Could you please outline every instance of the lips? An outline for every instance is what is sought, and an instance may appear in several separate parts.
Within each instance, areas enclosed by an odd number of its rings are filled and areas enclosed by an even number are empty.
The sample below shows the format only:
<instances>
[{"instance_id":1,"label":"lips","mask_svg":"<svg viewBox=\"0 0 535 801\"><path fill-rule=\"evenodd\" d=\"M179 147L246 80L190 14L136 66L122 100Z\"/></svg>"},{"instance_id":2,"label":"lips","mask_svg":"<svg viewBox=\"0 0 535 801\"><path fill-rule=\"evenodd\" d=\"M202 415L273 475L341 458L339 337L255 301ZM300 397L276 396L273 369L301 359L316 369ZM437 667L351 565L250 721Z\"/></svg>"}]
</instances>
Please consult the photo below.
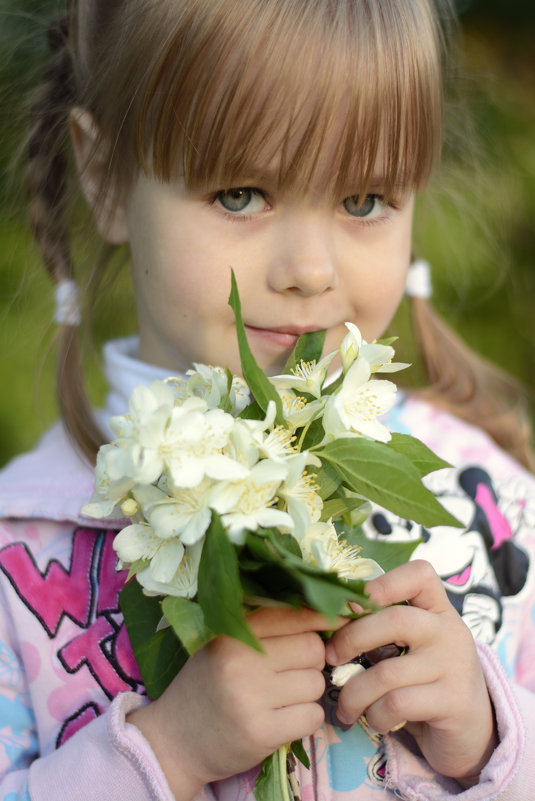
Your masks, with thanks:
<instances>
[{"instance_id":1,"label":"lips","mask_svg":"<svg viewBox=\"0 0 535 801\"><path fill-rule=\"evenodd\" d=\"M246 325L245 327L247 332L248 338L253 339L260 340L265 343L273 345L283 349L294 349L300 334L294 334L290 332L272 329L268 329L258 328Z\"/></svg>"},{"instance_id":2,"label":"lips","mask_svg":"<svg viewBox=\"0 0 535 801\"><path fill-rule=\"evenodd\" d=\"M281 326L270 326L266 327L262 326L254 326L246 323L245 327L250 330L262 332L266 331L276 333L292 335L298 337L304 334L322 330L323 327L318 325L300 326L287 325Z\"/></svg>"},{"instance_id":3,"label":"lips","mask_svg":"<svg viewBox=\"0 0 535 801\"><path fill-rule=\"evenodd\" d=\"M293 349L295 346L300 336L306 333L319 330L317 326L307 326L303 327L293 326L286 326L265 328L248 325L245 326L248 336L261 339L263 342L275 345L284 349Z\"/></svg>"}]
</instances>

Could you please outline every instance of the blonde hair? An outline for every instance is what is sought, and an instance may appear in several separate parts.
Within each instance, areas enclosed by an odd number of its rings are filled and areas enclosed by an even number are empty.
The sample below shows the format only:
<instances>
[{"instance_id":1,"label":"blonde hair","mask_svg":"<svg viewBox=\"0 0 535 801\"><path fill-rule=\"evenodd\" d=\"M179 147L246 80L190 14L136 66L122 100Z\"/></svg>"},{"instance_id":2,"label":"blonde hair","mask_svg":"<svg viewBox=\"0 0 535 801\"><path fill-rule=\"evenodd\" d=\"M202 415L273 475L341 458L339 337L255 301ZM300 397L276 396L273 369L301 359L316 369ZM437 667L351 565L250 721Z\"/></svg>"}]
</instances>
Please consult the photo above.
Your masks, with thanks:
<instances>
[{"instance_id":1,"label":"blonde hair","mask_svg":"<svg viewBox=\"0 0 535 801\"><path fill-rule=\"evenodd\" d=\"M443 98L450 32L454 19L450 0L125 0L81 0L73 5L70 18L54 25L50 39L53 55L33 109L29 151L28 184L32 225L49 271L56 282L73 274L65 215L67 164L64 151L69 110L78 105L90 111L101 135L97 147L107 158L106 184L101 187L102 199L112 186L116 197L122 197L141 169L164 181L181 174L188 188L227 187L267 165L276 171L280 187L308 191L318 177L323 191L335 197L350 182L364 197L374 172L382 173L387 200L399 185L420 189L428 180L441 150L444 122ZM87 457L93 460L102 437L91 416L83 386L75 330L64 325L59 355L58 394L66 427ZM317 175L326 163L334 166L329 175Z\"/></svg>"},{"instance_id":2,"label":"blonde hair","mask_svg":"<svg viewBox=\"0 0 535 801\"><path fill-rule=\"evenodd\" d=\"M257 167L276 163L281 188L308 189L318 167L320 151L331 145L336 167L321 184L334 195L352 179L364 192L374 172L381 147L387 195L398 182L419 187L427 181L441 146L442 106L441 47L433 7L427 0L270 0L161 0L124 3L81 3L76 24L79 57L75 59L75 73L81 104L91 110L109 147L110 174L124 187L140 167L166 181L179 172L189 189L209 185L228 185Z\"/></svg>"},{"instance_id":3,"label":"blonde hair","mask_svg":"<svg viewBox=\"0 0 535 801\"><path fill-rule=\"evenodd\" d=\"M503 370L475 353L445 323L425 298L411 298L411 307L413 326L416 341L430 385L413 393L470 423L475 423L492 437L494 441L528 469L535 473L535 455L532 448L532 430L525 390L522 385Z\"/></svg>"}]
</instances>

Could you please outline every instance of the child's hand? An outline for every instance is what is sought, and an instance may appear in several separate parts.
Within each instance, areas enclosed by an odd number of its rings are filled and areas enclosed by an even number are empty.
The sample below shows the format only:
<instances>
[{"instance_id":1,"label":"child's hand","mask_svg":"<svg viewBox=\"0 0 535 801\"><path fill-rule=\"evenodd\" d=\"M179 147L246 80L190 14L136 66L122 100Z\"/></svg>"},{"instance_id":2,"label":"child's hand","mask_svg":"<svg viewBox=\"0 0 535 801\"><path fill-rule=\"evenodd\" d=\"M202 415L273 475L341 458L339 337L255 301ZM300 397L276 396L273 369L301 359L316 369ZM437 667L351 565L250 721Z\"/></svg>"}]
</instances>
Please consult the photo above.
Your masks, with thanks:
<instances>
[{"instance_id":1,"label":"child's hand","mask_svg":"<svg viewBox=\"0 0 535 801\"><path fill-rule=\"evenodd\" d=\"M178 801L190 798L206 783L242 772L258 764L282 745L313 733L323 723L323 710L317 702L324 690L324 679L321 672L325 663L324 643L316 632L337 627L316 613L279 608L259 610L248 618L265 651L264 655L228 637L218 637L190 659L160 699L133 713L128 720L140 728L152 745Z\"/></svg>"},{"instance_id":2,"label":"child's hand","mask_svg":"<svg viewBox=\"0 0 535 801\"><path fill-rule=\"evenodd\" d=\"M350 622L336 633L326 647L327 662L334 665L343 664L360 654L387 643L395 643L408 649L407 653L399 657L385 660L353 677L341 690L337 716L345 723L353 723L365 712L369 725L381 734L408 720L406 728L413 735L430 766L440 774L458 779L464 784L475 783L497 743L493 712L472 635L450 603L441 581L429 563L415 560L368 583L366 588L375 603L386 608L372 615ZM394 606L406 600L411 603Z\"/></svg>"}]
</instances>

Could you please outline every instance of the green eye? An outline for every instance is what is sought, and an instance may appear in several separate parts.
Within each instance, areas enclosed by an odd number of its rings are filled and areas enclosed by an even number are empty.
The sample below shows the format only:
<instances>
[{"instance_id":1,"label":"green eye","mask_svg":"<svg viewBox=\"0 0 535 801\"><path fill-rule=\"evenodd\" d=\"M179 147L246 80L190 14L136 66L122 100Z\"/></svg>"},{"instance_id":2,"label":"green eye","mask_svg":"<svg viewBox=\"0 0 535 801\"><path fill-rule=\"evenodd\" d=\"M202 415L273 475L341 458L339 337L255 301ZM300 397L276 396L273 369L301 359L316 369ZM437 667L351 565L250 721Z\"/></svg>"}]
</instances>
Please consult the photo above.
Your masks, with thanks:
<instances>
[{"instance_id":1,"label":"green eye","mask_svg":"<svg viewBox=\"0 0 535 801\"><path fill-rule=\"evenodd\" d=\"M244 187L233 188L219 192L217 196L217 200L222 207L227 211L233 213L238 213L247 211L251 213L262 210L265 204L265 200L261 192L256 189Z\"/></svg>"},{"instance_id":2,"label":"green eye","mask_svg":"<svg viewBox=\"0 0 535 801\"><path fill-rule=\"evenodd\" d=\"M384 212L386 205L377 194L367 194L363 201L359 195L350 196L344 199L343 204L344 208L350 215L361 218L371 219L378 216Z\"/></svg>"}]
</instances>

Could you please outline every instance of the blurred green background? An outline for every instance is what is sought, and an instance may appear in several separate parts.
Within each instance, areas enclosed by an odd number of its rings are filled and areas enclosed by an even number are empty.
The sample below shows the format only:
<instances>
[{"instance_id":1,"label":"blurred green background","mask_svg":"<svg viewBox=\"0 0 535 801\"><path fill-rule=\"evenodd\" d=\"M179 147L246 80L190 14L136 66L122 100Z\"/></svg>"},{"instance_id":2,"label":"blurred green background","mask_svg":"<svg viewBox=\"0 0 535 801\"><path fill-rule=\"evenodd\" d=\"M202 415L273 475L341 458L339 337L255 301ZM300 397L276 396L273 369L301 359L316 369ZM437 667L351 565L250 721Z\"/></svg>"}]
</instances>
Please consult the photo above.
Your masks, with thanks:
<instances>
[{"instance_id":1,"label":"blurred green background","mask_svg":"<svg viewBox=\"0 0 535 801\"><path fill-rule=\"evenodd\" d=\"M425 197L419 200L415 233L416 250L433 264L436 305L473 347L520 378L531 397L531 410L535 409L535 4L532 0L457 0L462 23L463 85L475 132L476 158L457 147ZM22 201L21 170L12 166L21 138L21 100L38 75L44 57L47 21L60 3L50 0L0 0L0 349L2 388L0 395L0 466L17 452L29 448L57 414L53 394L54 373L52 289L27 232ZM133 302L126 270L94 310L96 354L88 347L88 372L93 402L101 403L104 390L97 347L103 340L135 330ZM403 311L392 329L403 338L406 321Z\"/></svg>"}]
</instances>

